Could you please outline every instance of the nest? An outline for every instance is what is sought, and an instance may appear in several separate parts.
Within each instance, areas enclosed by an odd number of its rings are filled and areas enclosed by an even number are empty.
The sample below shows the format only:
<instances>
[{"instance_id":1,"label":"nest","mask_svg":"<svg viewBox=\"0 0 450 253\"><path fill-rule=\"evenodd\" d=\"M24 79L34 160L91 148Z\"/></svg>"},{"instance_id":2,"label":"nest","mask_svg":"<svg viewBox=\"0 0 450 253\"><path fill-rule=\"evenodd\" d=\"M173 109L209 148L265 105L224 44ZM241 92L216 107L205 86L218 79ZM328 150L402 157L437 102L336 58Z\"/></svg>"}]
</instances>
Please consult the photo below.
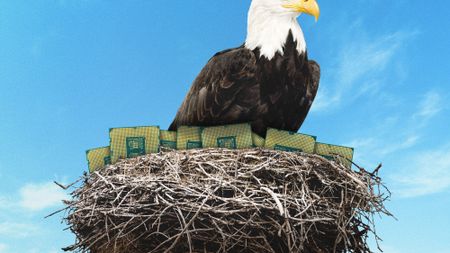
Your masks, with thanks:
<instances>
[{"instance_id":1,"label":"nest","mask_svg":"<svg viewBox=\"0 0 450 253\"><path fill-rule=\"evenodd\" d=\"M85 177L83 185L72 192L73 199L67 202L67 214L66 221L77 238L76 244L64 249L68 251L103 253L192 252L371 252L367 242L370 234L377 238L373 221L373 214L391 215L383 206L390 193L383 186L379 177L362 169L354 171L337 162L328 161L320 156L258 149L244 150L206 149L185 151L169 151L125 160Z\"/></svg>"}]
</instances>

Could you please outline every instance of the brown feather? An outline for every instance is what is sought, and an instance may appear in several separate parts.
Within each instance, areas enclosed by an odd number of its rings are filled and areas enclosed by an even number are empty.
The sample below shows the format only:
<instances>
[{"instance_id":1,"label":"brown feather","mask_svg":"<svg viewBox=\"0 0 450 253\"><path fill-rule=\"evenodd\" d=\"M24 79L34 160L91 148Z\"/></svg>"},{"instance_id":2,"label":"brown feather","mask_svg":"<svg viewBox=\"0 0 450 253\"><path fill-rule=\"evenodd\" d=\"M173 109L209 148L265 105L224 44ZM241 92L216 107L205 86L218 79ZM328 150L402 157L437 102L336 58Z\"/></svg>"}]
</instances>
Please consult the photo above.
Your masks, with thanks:
<instances>
[{"instance_id":1,"label":"brown feather","mask_svg":"<svg viewBox=\"0 0 450 253\"><path fill-rule=\"evenodd\" d=\"M297 132L303 123L309 111L318 89L320 74L320 67L315 61L308 61L307 53L299 55L291 32L286 41L283 55L278 53L272 60L260 56L258 49L252 51L245 48L243 46L221 52L212 57L195 80L169 129L176 130L180 125L201 126L211 126L250 122L253 130L264 137L268 127Z\"/></svg>"}]
</instances>

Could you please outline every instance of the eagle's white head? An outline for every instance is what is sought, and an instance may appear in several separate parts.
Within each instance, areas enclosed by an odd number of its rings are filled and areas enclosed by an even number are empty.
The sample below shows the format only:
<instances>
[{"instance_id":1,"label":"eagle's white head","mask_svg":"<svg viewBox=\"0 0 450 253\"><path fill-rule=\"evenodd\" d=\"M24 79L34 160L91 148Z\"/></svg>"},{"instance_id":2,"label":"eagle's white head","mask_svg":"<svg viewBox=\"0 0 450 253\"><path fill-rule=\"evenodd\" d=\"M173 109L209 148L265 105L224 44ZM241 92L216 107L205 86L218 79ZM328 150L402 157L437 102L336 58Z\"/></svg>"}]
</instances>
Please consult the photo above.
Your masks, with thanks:
<instances>
[{"instance_id":1,"label":"eagle's white head","mask_svg":"<svg viewBox=\"0 0 450 253\"><path fill-rule=\"evenodd\" d=\"M251 50L259 48L262 56L266 56L269 60L273 58L277 52L283 55L283 47L290 30L292 31L294 39L297 43L297 50L300 54L306 52L306 44L304 36L297 19L300 14L305 13L314 16L318 20L320 13L319 7L316 0L252 0L248 16L248 27L245 47Z\"/></svg>"}]
</instances>

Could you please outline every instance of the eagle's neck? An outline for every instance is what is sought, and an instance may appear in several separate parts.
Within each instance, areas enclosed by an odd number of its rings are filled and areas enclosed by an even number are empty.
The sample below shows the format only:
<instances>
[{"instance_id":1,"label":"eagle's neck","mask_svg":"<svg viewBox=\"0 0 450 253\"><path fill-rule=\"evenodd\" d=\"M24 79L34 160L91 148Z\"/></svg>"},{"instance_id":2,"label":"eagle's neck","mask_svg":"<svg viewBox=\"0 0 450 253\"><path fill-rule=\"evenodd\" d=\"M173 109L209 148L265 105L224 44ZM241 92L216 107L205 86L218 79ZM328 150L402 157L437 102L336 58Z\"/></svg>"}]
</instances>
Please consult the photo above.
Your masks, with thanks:
<instances>
[{"instance_id":1,"label":"eagle's neck","mask_svg":"<svg viewBox=\"0 0 450 253\"><path fill-rule=\"evenodd\" d=\"M261 55L271 60L277 52L283 55L283 48L286 42L289 32L292 31L293 38L297 45L297 51L300 55L306 51L306 44L303 32L297 21L297 17L293 15L285 14L274 12L269 9L262 6L252 5L248 15L248 23L247 36L245 44L245 48L252 50L259 49Z\"/></svg>"}]
</instances>

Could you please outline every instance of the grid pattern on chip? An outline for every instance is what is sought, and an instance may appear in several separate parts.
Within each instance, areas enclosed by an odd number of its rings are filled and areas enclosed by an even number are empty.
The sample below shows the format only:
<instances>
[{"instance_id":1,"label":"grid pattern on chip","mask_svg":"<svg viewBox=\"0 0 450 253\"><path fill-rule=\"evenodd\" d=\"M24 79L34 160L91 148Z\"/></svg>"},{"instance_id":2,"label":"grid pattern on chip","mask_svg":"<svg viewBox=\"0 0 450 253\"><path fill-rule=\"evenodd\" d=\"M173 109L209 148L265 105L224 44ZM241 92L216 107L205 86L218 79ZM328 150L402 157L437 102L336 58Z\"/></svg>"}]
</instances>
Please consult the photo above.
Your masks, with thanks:
<instances>
[{"instance_id":1,"label":"grid pattern on chip","mask_svg":"<svg viewBox=\"0 0 450 253\"><path fill-rule=\"evenodd\" d=\"M295 150L299 150L305 153L310 153L311 155L314 151L316 141L316 137L314 136L297 133L269 128L267 132L265 143L265 148L275 149L278 147L282 147L281 151L282 150L288 150L290 149Z\"/></svg>"},{"instance_id":2,"label":"grid pattern on chip","mask_svg":"<svg viewBox=\"0 0 450 253\"><path fill-rule=\"evenodd\" d=\"M178 132L174 131L161 130L160 133L160 139L166 141L171 141L176 142L177 137L177 133Z\"/></svg>"},{"instance_id":3,"label":"grid pattern on chip","mask_svg":"<svg viewBox=\"0 0 450 253\"><path fill-rule=\"evenodd\" d=\"M328 159L332 159L333 160L336 154L343 157L343 160L341 157L340 161L348 167L351 167L354 153L354 149L350 147L341 146L323 143L316 143L315 148L315 154L317 154L323 156Z\"/></svg>"},{"instance_id":4,"label":"grid pattern on chip","mask_svg":"<svg viewBox=\"0 0 450 253\"><path fill-rule=\"evenodd\" d=\"M252 133L253 147L264 147L265 145L265 139L257 134L256 133Z\"/></svg>"},{"instance_id":5,"label":"grid pattern on chip","mask_svg":"<svg viewBox=\"0 0 450 253\"><path fill-rule=\"evenodd\" d=\"M176 145L177 141L177 132L175 131L160 130L160 146L163 147L174 149L178 148L177 147Z\"/></svg>"},{"instance_id":6,"label":"grid pattern on chip","mask_svg":"<svg viewBox=\"0 0 450 253\"><path fill-rule=\"evenodd\" d=\"M223 148L238 149L251 148L253 145L252 133L250 124L247 123L243 124L239 124L211 127L204 128L202 132L202 139L203 147L208 148Z\"/></svg>"},{"instance_id":7,"label":"grid pattern on chip","mask_svg":"<svg viewBox=\"0 0 450 253\"><path fill-rule=\"evenodd\" d=\"M177 149L180 150L185 150L189 148L191 143L197 143L201 146L201 141L202 143L201 137L202 127L188 126L180 126L177 131L177 140L176 138L177 144Z\"/></svg>"},{"instance_id":8,"label":"grid pattern on chip","mask_svg":"<svg viewBox=\"0 0 450 253\"><path fill-rule=\"evenodd\" d=\"M160 137L160 131L159 127L155 126L150 126L146 127L141 127L119 128L110 128L110 141L111 159L112 163L116 163L119 159L123 159L127 158L127 139L134 138L143 138L145 141L145 154L153 153L157 153L159 151Z\"/></svg>"},{"instance_id":9,"label":"grid pattern on chip","mask_svg":"<svg viewBox=\"0 0 450 253\"><path fill-rule=\"evenodd\" d=\"M108 160L110 164L110 148L109 146L107 147L103 147L92 149L86 151L86 157L88 162L88 166L89 170L91 173L108 165Z\"/></svg>"}]
</instances>

